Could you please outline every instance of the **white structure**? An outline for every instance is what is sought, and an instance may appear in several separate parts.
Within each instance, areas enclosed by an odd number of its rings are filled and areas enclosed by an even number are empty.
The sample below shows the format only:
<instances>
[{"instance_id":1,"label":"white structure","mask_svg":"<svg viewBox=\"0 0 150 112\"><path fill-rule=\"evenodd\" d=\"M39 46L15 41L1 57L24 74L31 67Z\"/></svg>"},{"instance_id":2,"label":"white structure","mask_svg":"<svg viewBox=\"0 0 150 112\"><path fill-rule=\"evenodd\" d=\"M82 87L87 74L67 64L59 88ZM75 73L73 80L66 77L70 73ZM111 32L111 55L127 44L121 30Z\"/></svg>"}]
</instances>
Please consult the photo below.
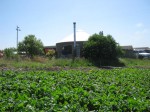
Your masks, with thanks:
<instances>
[{"instance_id":1,"label":"white structure","mask_svg":"<svg viewBox=\"0 0 150 112\"><path fill-rule=\"evenodd\" d=\"M74 35L73 33L71 34L60 41L56 44L56 49L58 57L72 57L73 50L74 44ZM77 57L80 57L82 53L81 52L81 51L83 47L83 43L88 40L88 39L90 36L91 35L82 30L77 30L76 33L76 53Z\"/></svg>"},{"instance_id":2,"label":"white structure","mask_svg":"<svg viewBox=\"0 0 150 112\"><path fill-rule=\"evenodd\" d=\"M82 30L77 30L76 33L76 41L87 41L90 35L91 34L89 34L86 32ZM64 38L60 41L57 43L68 42L73 42L74 40L74 34L73 33L68 36Z\"/></svg>"}]
</instances>

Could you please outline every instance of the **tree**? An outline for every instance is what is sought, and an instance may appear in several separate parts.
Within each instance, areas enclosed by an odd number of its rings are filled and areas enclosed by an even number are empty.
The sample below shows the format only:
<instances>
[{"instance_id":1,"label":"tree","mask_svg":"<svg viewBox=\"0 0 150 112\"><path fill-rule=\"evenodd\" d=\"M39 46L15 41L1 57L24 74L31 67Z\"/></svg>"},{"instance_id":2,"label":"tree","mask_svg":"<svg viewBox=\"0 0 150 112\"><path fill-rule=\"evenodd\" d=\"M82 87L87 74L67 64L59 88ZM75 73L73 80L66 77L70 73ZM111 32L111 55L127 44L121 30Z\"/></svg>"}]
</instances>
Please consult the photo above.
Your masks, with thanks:
<instances>
[{"instance_id":1,"label":"tree","mask_svg":"<svg viewBox=\"0 0 150 112\"><path fill-rule=\"evenodd\" d=\"M19 43L18 48L18 50L21 54L21 52L25 52L26 54L27 55L31 57L32 59L34 55L39 55L43 54L43 42L42 44L41 40L38 39L34 36L36 35L29 35L25 37L23 41Z\"/></svg>"},{"instance_id":2,"label":"tree","mask_svg":"<svg viewBox=\"0 0 150 112\"><path fill-rule=\"evenodd\" d=\"M118 59L118 56L122 53L121 48L120 48L118 43L116 43L116 42L111 35L104 36L101 32L100 34L93 34L93 35L89 37L88 41L84 44L83 49L83 56L93 62L101 66L101 65L105 65L109 64L109 62L113 61Z\"/></svg>"},{"instance_id":3,"label":"tree","mask_svg":"<svg viewBox=\"0 0 150 112\"><path fill-rule=\"evenodd\" d=\"M5 48L4 50L4 54L5 58L9 59L13 59L14 58L16 53L16 49L14 48Z\"/></svg>"}]
</instances>

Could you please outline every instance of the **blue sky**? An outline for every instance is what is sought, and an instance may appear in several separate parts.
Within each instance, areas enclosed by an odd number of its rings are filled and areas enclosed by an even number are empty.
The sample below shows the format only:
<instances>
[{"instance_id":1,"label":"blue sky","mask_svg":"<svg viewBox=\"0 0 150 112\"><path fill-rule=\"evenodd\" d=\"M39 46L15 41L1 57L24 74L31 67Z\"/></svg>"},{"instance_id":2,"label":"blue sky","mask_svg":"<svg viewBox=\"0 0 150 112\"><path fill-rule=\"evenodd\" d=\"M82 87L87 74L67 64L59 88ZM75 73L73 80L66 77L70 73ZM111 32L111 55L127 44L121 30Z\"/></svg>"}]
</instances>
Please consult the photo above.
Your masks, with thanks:
<instances>
[{"instance_id":1,"label":"blue sky","mask_svg":"<svg viewBox=\"0 0 150 112\"><path fill-rule=\"evenodd\" d=\"M90 34L99 33L99 31L103 31L104 35L111 34L117 42L121 45L133 45L133 47L150 47L150 0L0 0L0 49L11 47L16 47L16 26L18 25L21 30L19 33L19 41L23 41L24 37L30 34L34 34L37 38L41 40L45 46L56 45L54 44L58 42L73 32L73 22L77 22L77 29L81 29L85 31Z\"/></svg>"}]
</instances>

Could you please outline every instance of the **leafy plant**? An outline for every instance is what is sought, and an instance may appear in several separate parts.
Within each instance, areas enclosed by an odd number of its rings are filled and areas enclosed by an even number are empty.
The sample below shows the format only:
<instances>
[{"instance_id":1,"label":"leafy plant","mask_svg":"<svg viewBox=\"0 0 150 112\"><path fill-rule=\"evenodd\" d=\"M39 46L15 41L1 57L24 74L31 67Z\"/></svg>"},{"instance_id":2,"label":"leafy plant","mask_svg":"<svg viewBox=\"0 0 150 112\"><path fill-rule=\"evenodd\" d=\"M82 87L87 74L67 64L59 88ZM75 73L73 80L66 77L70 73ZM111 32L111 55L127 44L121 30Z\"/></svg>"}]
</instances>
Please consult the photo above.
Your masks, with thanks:
<instances>
[{"instance_id":1,"label":"leafy plant","mask_svg":"<svg viewBox=\"0 0 150 112\"><path fill-rule=\"evenodd\" d=\"M57 71L53 72L47 71L49 72L43 71L26 71L21 72L13 71L4 71L0 73L0 111L150 111L150 81L149 83L150 77L150 69L133 69L127 68L125 69L101 70L91 70L86 72L73 70L65 71Z\"/></svg>"}]
</instances>

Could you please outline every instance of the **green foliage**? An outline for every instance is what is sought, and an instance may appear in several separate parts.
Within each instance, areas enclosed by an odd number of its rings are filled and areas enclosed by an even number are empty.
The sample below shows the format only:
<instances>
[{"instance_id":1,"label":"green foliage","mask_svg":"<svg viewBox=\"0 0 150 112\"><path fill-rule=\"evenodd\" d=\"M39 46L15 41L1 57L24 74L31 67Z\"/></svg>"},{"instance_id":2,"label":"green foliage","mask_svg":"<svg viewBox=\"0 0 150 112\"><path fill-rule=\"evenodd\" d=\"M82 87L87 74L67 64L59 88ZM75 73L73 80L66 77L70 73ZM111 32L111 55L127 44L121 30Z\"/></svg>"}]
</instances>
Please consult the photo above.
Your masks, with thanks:
<instances>
[{"instance_id":1,"label":"green foliage","mask_svg":"<svg viewBox=\"0 0 150 112\"><path fill-rule=\"evenodd\" d=\"M0 112L9 111L28 111L26 112L32 111L36 112L55 111L53 112L62 111L71 111L76 112L81 111L85 112L90 111L113 111L136 112L134 111L141 112L149 112L150 110L150 69L131 69L126 69L101 70L91 70L86 72L73 70L67 71L48 72L40 71L14 72L16 71L2 71L0 74L0 107Z\"/></svg>"},{"instance_id":2,"label":"green foliage","mask_svg":"<svg viewBox=\"0 0 150 112\"><path fill-rule=\"evenodd\" d=\"M54 57L56 53L54 49L49 49L47 53L46 54L47 58L48 56L51 61L52 57Z\"/></svg>"},{"instance_id":3,"label":"green foliage","mask_svg":"<svg viewBox=\"0 0 150 112\"><path fill-rule=\"evenodd\" d=\"M104 36L101 34L96 34L92 35L84 45L83 50L83 56L88 59L100 65L106 64L105 63L113 60L117 60L118 56L122 53L121 49L117 43L116 42L111 35Z\"/></svg>"},{"instance_id":4,"label":"green foliage","mask_svg":"<svg viewBox=\"0 0 150 112\"><path fill-rule=\"evenodd\" d=\"M19 43L18 50L20 53L24 52L29 56L33 58L34 55L40 55L44 53L43 50L43 44L40 39L39 41L35 36L36 35L29 35L25 37L23 41Z\"/></svg>"},{"instance_id":5,"label":"green foliage","mask_svg":"<svg viewBox=\"0 0 150 112\"><path fill-rule=\"evenodd\" d=\"M15 56L16 55L15 52L17 53L15 48L8 48L4 49L4 55L6 59L13 59Z\"/></svg>"}]
</instances>

